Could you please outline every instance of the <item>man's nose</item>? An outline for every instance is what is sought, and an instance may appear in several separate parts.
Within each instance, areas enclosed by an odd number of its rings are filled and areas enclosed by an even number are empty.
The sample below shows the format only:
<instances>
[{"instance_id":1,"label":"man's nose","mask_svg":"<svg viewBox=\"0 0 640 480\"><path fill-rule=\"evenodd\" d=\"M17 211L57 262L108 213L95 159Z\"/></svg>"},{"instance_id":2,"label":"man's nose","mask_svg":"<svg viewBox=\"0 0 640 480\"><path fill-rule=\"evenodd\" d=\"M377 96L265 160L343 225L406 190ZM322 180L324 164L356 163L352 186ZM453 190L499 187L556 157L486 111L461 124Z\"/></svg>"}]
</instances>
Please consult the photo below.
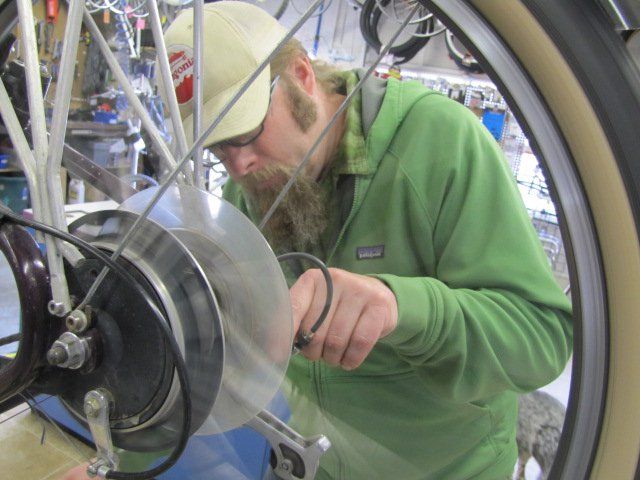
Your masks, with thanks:
<instances>
[{"instance_id":1,"label":"man's nose","mask_svg":"<svg viewBox=\"0 0 640 480\"><path fill-rule=\"evenodd\" d=\"M230 175L236 178L241 177L258 169L259 159L249 146L241 147L227 146L225 153L225 166Z\"/></svg>"}]
</instances>

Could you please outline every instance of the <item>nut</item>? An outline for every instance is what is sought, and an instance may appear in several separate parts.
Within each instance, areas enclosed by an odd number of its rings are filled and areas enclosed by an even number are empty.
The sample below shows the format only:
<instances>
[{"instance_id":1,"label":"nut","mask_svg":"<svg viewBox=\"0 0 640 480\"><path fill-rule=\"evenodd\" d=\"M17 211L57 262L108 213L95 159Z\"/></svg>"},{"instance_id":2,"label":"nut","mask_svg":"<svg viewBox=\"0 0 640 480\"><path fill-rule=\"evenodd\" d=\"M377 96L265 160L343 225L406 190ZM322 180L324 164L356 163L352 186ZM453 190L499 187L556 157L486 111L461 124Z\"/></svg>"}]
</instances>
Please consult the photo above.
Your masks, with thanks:
<instances>
[{"instance_id":1,"label":"nut","mask_svg":"<svg viewBox=\"0 0 640 480\"><path fill-rule=\"evenodd\" d=\"M53 344L47 354L47 358L50 364L57 366L61 368L78 369L82 367L90 356L90 350L86 339L81 338L70 332L64 332Z\"/></svg>"},{"instance_id":2,"label":"nut","mask_svg":"<svg viewBox=\"0 0 640 480\"><path fill-rule=\"evenodd\" d=\"M66 319L66 325L69 331L76 333L80 333L86 330L89 324L88 318L83 311L79 310L74 310Z\"/></svg>"}]
</instances>

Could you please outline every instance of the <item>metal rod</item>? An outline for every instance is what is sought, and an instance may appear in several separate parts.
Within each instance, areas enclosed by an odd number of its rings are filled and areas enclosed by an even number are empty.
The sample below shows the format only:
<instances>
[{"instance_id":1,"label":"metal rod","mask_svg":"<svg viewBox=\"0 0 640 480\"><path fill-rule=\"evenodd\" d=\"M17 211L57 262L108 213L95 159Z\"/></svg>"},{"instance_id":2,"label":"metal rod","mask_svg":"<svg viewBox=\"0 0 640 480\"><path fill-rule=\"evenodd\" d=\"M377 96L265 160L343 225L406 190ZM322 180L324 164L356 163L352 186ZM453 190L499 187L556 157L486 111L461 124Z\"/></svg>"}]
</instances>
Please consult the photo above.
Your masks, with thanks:
<instances>
[{"instance_id":1,"label":"metal rod","mask_svg":"<svg viewBox=\"0 0 640 480\"><path fill-rule=\"evenodd\" d=\"M44 219L41 201L41 194L37 176L36 165L34 157L21 125L18 119L9 96L6 90L4 83L0 77L0 113L8 133L22 170L28 182L34 218L42 223Z\"/></svg>"},{"instance_id":2,"label":"metal rod","mask_svg":"<svg viewBox=\"0 0 640 480\"><path fill-rule=\"evenodd\" d=\"M149 14L149 18L155 45L159 67L159 72L161 80L161 84L165 94L164 97L168 104L168 108L173 127L174 135L176 140L177 152L178 157L181 158L187 153L187 144L186 137L180 115L180 111L173 83L168 56L158 9L157 2L152 0L148 0Z\"/></svg>"},{"instance_id":3,"label":"metal rod","mask_svg":"<svg viewBox=\"0 0 640 480\"><path fill-rule=\"evenodd\" d=\"M90 159L68 145L64 145L63 166L71 173L87 182L115 201L121 203L138 191L129 184L123 181L117 176L97 164Z\"/></svg>"},{"instance_id":4,"label":"metal rod","mask_svg":"<svg viewBox=\"0 0 640 480\"><path fill-rule=\"evenodd\" d=\"M38 221L42 222L45 215L42 198L46 193L46 182L38 180L38 169L32 152L16 114L3 82L0 78L0 113L3 117L4 123L19 161L28 183L33 214L34 218ZM76 248L65 242L55 242L58 249L61 254L74 265L80 259L84 258ZM42 232L36 231L36 239L42 243L46 243L46 237Z\"/></svg>"},{"instance_id":5,"label":"metal rod","mask_svg":"<svg viewBox=\"0 0 640 480\"><path fill-rule=\"evenodd\" d=\"M365 73L351 92L340 105L335 113L318 137L312 146L296 169L287 183L276 198L258 226L259 230L262 230L297 179L299 175L310 161L311 157L331 128L349 104L353 96L361 89L364 82L373 72L377 65L387 53L400 34L421 6L417 4L408 15L389 41L381 50L378 56L374 62Z\"/></svg>"},{"instance_id":6,"label":"metal rod","mask_svg":"<svg viewBox=\"0 0 640 480\"><path fill-rule=\"evenodd\" d=\"M14 413L10 416L0 420L0 425L11 420L16 417L31 410L34 407L43 403L53 397L53 395L49 395L42 399L41 399L32 405L30 404L25 408L19 411ZM19 407L24 404L21 401L15 408ZM46 395L45 393L41 395Z\"/></svg>"},{"instance_id":7,"label":"metal rod","mask_svg":"<svg viewBox=\"0 0 640 480\"><path fill-rule=\"evenodd\" d=\"M16 333L5 337L0 338L0 346L4 346L17 342L22 339L22 334L20 333Z\"/></svg>"},{"instance_id":8,"label":"metal rod","mask_svg":"<svg viewBox=\"0 0 640 480\"><path fill-rule=\"evenodd\" d=\"M93 39L98 45L112 72L122 88L130 104L141 120L144 127L151 139L152 143L164 164L170 169L175 168L176 163L166 144L162 138L158 129L148 113L138 98L126 74L119 65L115 56L111 51L107 43L85 6L84 11L84 22L88 29ZM187 181L190 182L190 176L187 174Z\"/></svg>"},{"instance_id":9,"label":"metal rod","mask_svg":"<svg viewBox=\"0 0 640 480\"><path fill-rule=\"evenodd\" d=\"M34 29L31 26L34 18L31 0L18 0L18 12L20 24L25 27L21 29L22 44L25 62L25 69L32 137L37 175L41 180L36 183L36 188L40 188L41 206L44 222L51 225L53 217L48 200L48 194L46 186L48 141L46 133L46 125L40 68L38 61L38 52ZM71 305L64 269L63 259L56 242L51 236L45 236L45 240L53 302L60 305L60 310L70 311Z\"/></svg>"},{"instance_id":10,"label":"metal rod","mask_svg":"<svg viewBox=\"0 0 640 480\"><path fill-rule=\"evenodd\" d=\"M194 117L193 128L193 139L198 138L202 128L203 87L203 48L204 38L203 15L204 0L194 0L193 18L194 26L194 82L193 113ZM194 171L194 184L199 188L204 189L203 149L202 144L196 147L193 155Z\"/></svg>"},{"instance_id":11,"label":"metal rod","mask_svg":"<svg viewBox=\"0 0 640 480\"><path fill-rule=\"evenodd\" d=\"M238 91L227 103L218 116L198 138L158 190L122 240L119 246L113 253L111 259L115 261L120 255L141 224L147 217L162 196L168 189L175 178L189 159L196 147L200 145L212 132L244 93L283 47L293 36L313 13L322 0L315 0L309 7L304 14L272 51L253 72ZM91 299L108 273L108 268L104 267L96 279L78 308L84 307Z\"/></svg>"},{"instance_id":12,"label":"metal rod","mask_svg":"<svg viewBox=\"0 0 640 480\"><path fill-rule=\"evenodd\" d=\"M69 39L69 41L64 42L60 65L60 75L56 83L55 102L52 115L50 137L53 141L49 145L46 172L46 178L48 195L52 218L52 225L63 231L68 231L64 208L64 201L60 171L62 159L67 123L78 45L78 41L82 19L82 11L84 2L80 0L70 0L64 38ZM62 240L56 239L56 243L68 260L73 264L84 258L77 248L68 244L64 245Z\"/></svg>"}]
</instances>

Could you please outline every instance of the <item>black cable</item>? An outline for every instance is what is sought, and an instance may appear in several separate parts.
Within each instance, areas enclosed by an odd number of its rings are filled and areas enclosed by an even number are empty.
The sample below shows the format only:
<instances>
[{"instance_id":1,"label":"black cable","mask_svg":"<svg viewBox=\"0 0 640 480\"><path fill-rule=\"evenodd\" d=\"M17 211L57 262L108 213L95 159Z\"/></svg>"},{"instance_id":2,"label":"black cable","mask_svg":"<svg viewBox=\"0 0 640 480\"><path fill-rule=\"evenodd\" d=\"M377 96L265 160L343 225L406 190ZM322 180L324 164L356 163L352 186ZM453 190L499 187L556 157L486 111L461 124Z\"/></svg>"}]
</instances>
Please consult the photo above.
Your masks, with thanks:
<instances>
[{"instance_id":1,"label":"black cable","mask_svg":"<svg viewBox=\"0 0 640 480\"><path fill-rule=\"evenodd\" d=\"M192 407L189 392L190 391L187 368L176 341L163 314L149 294L124 267L114 261L102 251L85 241L75 236L34 220L26 219L9 209L4 203L0 202L0 222L5 216L14 223L41 231L72 244L96 257L134 288L138 294L142 296L152 311L160 328L168 341L181 388L183 407L183 416L179 439L173 451L161 464L152 469L141 472L127 472L109 471L104 475L108 478L117 480L150 479L159 475L173 466L181 456L188 442L191 425Z\"/></svg>"},{"instance_id":2,"label":"black cable","mask_svg":"<svg viewBox=\"0 0 640 480\"><path fill-rule=\"evenodd\" d=\"M367 44L377 52L381 50L382 44L378 34L378 25L383 14L376 1L377 0L367 0L363 6L359 18L360 30ZM405 63L413 58L426 44L430 38L428 37L417 37L411 36L406 42L391 47L389 51L395 58L394 64L400 64ZM433 21L431 17L424 21L420 22L416 28L416 32L423 34L433 30ZM385 6L389 3L389 0L381 0L382 5Z\"/></svg>"},{"instance_id":3,"label":"black cable","mask_svg":"<svg viewBox=\"0 0 640 480\"><path fill-rule=\"evenodd\" d=\"M455 62L457 66L466 71L473 73L483 73L483 68L478 62L468 51L465 46L465 51L461 52L455 44L456 38L450 30L445 31L445 44L451 59Z\"/></svg>"},{"instance_id":4,"label":"black cable","mask_svg":"<svg viewBox=\"0 0 640 480\"><path fill-rule=\"evenodd\" d=\"M293 348L299 350L309 344L314 334L320 327L328 314L333 298L333 282L329 271L325 264L316 257L310 254L302 252L290 252L276 257L279 262L297 259L301 259L306 260L316 265L321 271L324 277L327 287L327 293L324 306L319 317L307 333L299 329Z\"/></svg>"}]
</instances>

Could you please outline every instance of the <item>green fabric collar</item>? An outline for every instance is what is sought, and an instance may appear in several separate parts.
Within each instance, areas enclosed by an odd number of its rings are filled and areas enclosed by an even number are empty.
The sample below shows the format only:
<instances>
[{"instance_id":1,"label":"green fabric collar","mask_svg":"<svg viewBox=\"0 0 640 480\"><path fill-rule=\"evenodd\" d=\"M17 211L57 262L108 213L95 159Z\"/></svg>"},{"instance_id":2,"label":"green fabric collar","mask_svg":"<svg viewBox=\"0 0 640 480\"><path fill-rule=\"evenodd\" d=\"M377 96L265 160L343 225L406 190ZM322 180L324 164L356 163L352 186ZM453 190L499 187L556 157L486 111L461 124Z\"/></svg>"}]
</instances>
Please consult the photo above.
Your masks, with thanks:
<instances>
[{"instance_id":1,"label":"green fabric collar","mask_svg":"<svg viewBox=\"0 0 640 480\"><path fill-rule=\"evenodd\" d=\"M361 114L362 108L362 95L359 91L352 99L346 111L345 131L330 169L331 176L336 180L338 175L348 174L365 175L373 173L373 170L369 164L366 157L366 151ZM358 77L355 71L345 71L340 74L345 79L346 93L349 94L358 82Z\"/></svg>"}]
</instances>

